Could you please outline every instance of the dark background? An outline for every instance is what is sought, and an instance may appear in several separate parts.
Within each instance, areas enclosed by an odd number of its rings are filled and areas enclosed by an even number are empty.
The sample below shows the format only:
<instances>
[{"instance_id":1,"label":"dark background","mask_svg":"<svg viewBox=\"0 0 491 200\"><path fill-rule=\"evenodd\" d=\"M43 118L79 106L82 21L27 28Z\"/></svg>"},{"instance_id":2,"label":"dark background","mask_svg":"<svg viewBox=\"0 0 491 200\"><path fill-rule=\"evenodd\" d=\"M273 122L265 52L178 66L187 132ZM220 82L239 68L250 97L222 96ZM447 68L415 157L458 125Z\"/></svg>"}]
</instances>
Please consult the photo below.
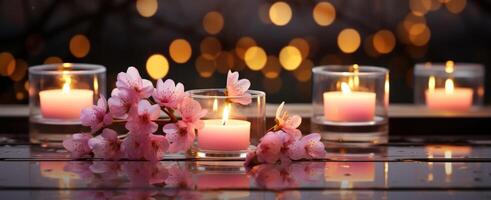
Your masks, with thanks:
<instances>
[{"instance_id":1,"label":"dark background","mask_svg":"<svg viewBox=\"0 0 491 200\"><path fill-rule=\"evenodd\" d=\"M271 21L268 11L275 1L249 0L209 0L205 1L187 0L158 1L154 0L108 0L104 1L86 0L71 1L65 0L2 0L0 6L0 104L28 103L26 67L51 62L72 62L101 64L107 67L108 91L114 86L116 74L130 66L136 66L145 78L151 79L146 69L147 60L151 55L161 54L168 60L168 66L153 66L157 71L169 68L165 78L171 78L183 83L187 89L215 87L224 87L227 69L240 70L241 76L251 79L253 89L266 90L268 102L310 102L311 90L310 70L312 66L327 64L347 64L376 65L389 68L391 72L391 102L412 102L412 70L415 63L424 62L443 62L447 60L482 63L486 66L486 79L490 80L491 70L487 69L491 64L491 1L477 0L377 0L285 1L291 9L293 15L286 25L279 26ZM253 38L258 46L262 47L270 57L265 70L252 71L235 52L237 41L246 36ZM308 55L303 50L304 58L300 67L293 71L285 70L278 62L279 52L295 38L308 44ZM341 52L337 38L341 31L348 28L355 29L361 37L360 46L352 53ZM191 44L192 54L190 59L181 64L175 62L169 52L169 45L178 38L187 40ZM313 19L313 9L320 2L329 2L335 9L336 19L328 26L321 26ZM395 37L395 46L388 53L382 54L375 49L374 35L381 30L389 30ZM218 33L207 32L203 23L205 16L213 11L221 15L224 22ZM220 42L221 49L214 51L213 57L207 56L207 49L213 49L213 45L206 42L212 37ZM210 17L205 26L220 27L220 20ZM490 102L490 82L486 80L486 103ZM77 34L87 40L70 44Z\"/></svg>"}]
</instances>

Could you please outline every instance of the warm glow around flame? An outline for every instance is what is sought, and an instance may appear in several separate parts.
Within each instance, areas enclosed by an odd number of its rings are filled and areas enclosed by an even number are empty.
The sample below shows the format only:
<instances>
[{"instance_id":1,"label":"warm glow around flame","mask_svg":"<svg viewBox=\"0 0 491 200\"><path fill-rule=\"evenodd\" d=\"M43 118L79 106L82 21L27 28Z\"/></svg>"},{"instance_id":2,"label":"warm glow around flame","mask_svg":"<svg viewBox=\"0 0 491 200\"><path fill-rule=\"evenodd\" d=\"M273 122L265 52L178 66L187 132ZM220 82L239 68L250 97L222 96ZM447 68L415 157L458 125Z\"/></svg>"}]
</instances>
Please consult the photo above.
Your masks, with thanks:
<instances>
[{"instance_id":1,"label":"warm glow around flame","mask_svg":"<svg viewBox=\"0 0 491 200\"><path fill-rule=\"evenodd\" d=\"M343 82L341 84L341 90L343 94L347 94L352 92L351 91L350 87L347 83Z\"/></svg>"},{"instance_id":2,"label":"warm glow around flame","mask_svg":"<svg viewBox=\"0 0 491 200\"><path fill-rule=\"evenodd\" d=\"M229 103L228 105L225 106L223 110L222 123L222 125L226 125L227 122L229 118L229 113L231 108Z\"/></svg>"},{"instance_id":3,"label":"warm glow around flame","mask_svg":"<svg viewBox=\"0 0 491 200\"><path fill-rule=\"evenodd\" d=\"M213 106L212 109L214 112L218 110L218 102L216 98L215 98L213 102Z\"/></svg>"},{"instance_id":4,"label":"warm glow around flame","mask_svg":"<svg viewBox=\"0 0 491 200\"><path fill-rule=\"evenodd\" d=\"M63 78L64 82L62 89L63 93L69 93L70 91L71 79L69 75L68 76L68 72L64 71L63 70L63 75L62 80Z\"/></svg>"},{"instance_id":5,"label":"warm glow around flame","mask_svg":"<svg viewBox=\"0 0 491 200\"><path fill-rule=\"evenodd\" d=\"M454 84L452 79L447 79L445 82L445 92L448 93L453 93L454 89Z\"/></svg>"},{"instance_id":6,"label":"warm glow around flame","mask_svg":"<svg viewBox=\"0 0 491 200\"><path fill-rule=\"evenodd\" d=\"M445 72L448 73L453 73L454 71L455 66L454 68L454 62L450 60L446 62L445 67Z\"/></svg>"},{"instance_id":7,"label":"warm glow around flame","mask_svg":"<svg viewBox=\"0 0 491 200\"><path fill-rule=\"evenodd\" d=\"M436 83L435 78L434 76L430 76L428 82L428 88L429 92L434 92Z\"/></svg>"}]
</instances>

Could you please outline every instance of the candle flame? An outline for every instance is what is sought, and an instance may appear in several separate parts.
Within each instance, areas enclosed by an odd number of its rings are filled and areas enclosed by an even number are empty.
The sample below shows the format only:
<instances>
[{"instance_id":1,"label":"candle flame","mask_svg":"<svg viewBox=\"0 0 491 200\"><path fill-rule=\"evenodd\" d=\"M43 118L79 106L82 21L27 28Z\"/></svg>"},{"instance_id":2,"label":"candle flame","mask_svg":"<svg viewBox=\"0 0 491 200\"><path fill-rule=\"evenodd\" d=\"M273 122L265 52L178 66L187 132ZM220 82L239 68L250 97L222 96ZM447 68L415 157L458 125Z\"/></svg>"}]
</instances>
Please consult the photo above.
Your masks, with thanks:
<instances>
[{"instance_id":1,"label":"candle flame","mask_svg":"<svg viewBox=\"0 0 491 200\"><path fill-rule=\"evenodd\" d=\"M222 121L222 125L224 125L225 126L228 121L229 117L229 113L231 108L230 106L232 105L228 104L224 107L223 112Z\"/></svg>"},{"instance_id":2,"label":"candle flame","mask_svg":"<svg viewBox=\"0 0 491 200\"><path fill-rule=\"evenodd\" d=\"M62 78L64 82L62 89L63 93L69 93L70 91L71 80L70 76L69 76L67 71L63 71L63 75Z\"/></svg>"},{"instance_id":3,"label":"candle flame","mask_svg":"<svg viewBox=\"0 0 491 200\"><path fill-rule=\"evenodd\" d=\"M64 63L62 64L63 68L68 68L72 67L72 64L70 63Z\"/></svg>"},{"instance_id":4,"label":"candle flame","mask_svg":"<svg viewBox=\"0 0 491 200\"><path fill-rule=\"evenodd\" d=\"M429 92L433 93L434 92L436 83L435 78L434 76L430 76L428 82L428 88Z\"/></svg>"},{"instance_id":5,"label":"candle flame","mask_svg":"<svg viewBox=\"0 0 491 200\"><path fill-rule=\"evenodd\" d=\"M351 93L351 91L350 87L347 83L343 82L341 84L341 90L343 94Z\"/></svg>"},{"instance_id":6,"label":"candle flame","mask_svg":"<svg viewBox=\"0 0 491 200\"><path fill-rule=\"evenodd\" d=\"M446 62L445 67L445 72L448 73L453 73L454 71L454 62L450 60Z\"/></svg>"},{"instance_id":7,"label":"candle flame","mask_svg":"<svg viewBox=\"0 0 491 200\"><path fill-rule=\"evenodd\" d=\"M386 77L384 87L386 93L389 93L390 89L389 76L389 74L387 74Z\"/></svg>"},{"instance_id":8,"label":"candle flame","mask_svg":"<svg viewBox=\"0 0 491 200\"><path fill-rule=\"evenodd\" d=\"M215 112L218 110L218 102L216 97L213 102L212 110Z\"/></svg>"},{"instance_id":9,"label":"candle flame","mask_svg":"<svg viewBox=\"0 0 491 200\"><path fill-rule=\"evenodd\" d=\"M447 79L445 82L445 93L453 93L454 89L454 83L452 79Z\"/></svg>"},{"instance_id":10,"label":"candle flame","mask_svg":"<svg viewBox=\"0 0 491 200\"><path fill-rule=\"evenodd\" d=\"M94 80L93 84L94 88L94 92L97 96L98 90L98 80L96 76L94 76Z\"/></svg>"},{"instance_id":11,"label":"candle flame","mask_svg":"<svg viewBox=\"0 0 491 200\"><path fill-rule=\"evenodd\" d=\"M353 81L353 83L349 85L352 86L354 88L358 88L359 84L359 79L358 75L359 69L359 65L355 64L352 66L354 74ZM351 80L350 81L351 83Z\"/></svg>"}]
</instances>

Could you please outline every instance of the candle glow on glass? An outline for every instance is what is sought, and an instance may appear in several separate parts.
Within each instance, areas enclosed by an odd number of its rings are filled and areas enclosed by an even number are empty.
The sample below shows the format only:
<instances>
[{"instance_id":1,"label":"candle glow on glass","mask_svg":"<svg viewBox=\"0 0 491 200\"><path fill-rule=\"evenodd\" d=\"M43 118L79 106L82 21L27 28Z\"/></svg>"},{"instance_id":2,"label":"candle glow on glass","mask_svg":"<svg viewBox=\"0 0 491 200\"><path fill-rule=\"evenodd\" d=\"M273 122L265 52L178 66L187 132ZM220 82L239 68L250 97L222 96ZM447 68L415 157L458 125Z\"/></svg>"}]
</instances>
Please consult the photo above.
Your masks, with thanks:
<instances>
[{"instance_id":1,"label":"candle glow on glass","mask_svg":"<svg viewBox=\"0 0 491 200\"><path fill-rule=\"evenodd\" d=\"M61 79L62 79L64 83L61 89L54 89L44 90L39 92L40 103L40 107L42 116L46 118L57 119L67 119L78 120L80 117L80 113L83 108L90 107L93 103L93 96L94 92L92 90L84 89L72 89L71 86L72 82L72 78L68 75L68 71L63 71ZM67 68L71 66L69 63L65 63L62 67Z\"/></svg>"},{"instance_id":2,"label":"candle glow on glass","mask_svg":"<svg viewBox=\"0 0 491 200\"><path fill-rule=\"evenodd\" d=\"M452 78L447 78L445 81L445 88L436 88L436 80L434 76L430 76L428 80L428 88L425 94L427 107L431 109L440 110L467 111L472 105L473 97L473 90L470 88L459 88L455 87L454 82ZM445 72L451 75L455 69L453 61L447 61L445 67Z\"/></svg>"},{"instance_id":3,"label":"candle glow on glass","mask_svg":"<svg viewBox=\"0 0 491 200\"><path fill-rule=\"evenodd\" d=\"M198 136L198 148L208 150L229 151L236 151L245 150L249 147L250 143L250 137L251 123L247 121L243 120L230 119L231 105L227 104L223 109L222 119L214 119L204 120L204 127L199 131Z\"/></svg>"}]
</instances>

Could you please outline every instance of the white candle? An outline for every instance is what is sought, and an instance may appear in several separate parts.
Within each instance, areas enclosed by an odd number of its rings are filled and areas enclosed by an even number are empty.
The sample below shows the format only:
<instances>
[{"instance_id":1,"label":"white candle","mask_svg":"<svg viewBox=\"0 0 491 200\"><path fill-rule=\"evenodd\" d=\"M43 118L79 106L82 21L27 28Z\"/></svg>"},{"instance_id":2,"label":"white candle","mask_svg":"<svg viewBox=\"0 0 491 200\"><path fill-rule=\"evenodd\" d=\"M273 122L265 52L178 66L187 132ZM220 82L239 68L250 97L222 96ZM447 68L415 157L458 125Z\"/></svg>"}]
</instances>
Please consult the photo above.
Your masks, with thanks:
<instances>
[{"instance_id":1,"label":"white candle","mask_svg":"<svg viewBox=\"0 0 491 200\"><path fill-rule=\"evenodd\" d=\"M342 91L326 92L323 94L324 106L324 115L325 119L329 121L340 122L362 122L373 121L374 117L376 101L376 94L372 92L351 91L348 84L342 82L341 87Z\"/></svg>"},{"instance_id":2,"label":"white candle","mask_svg":"<svg viewBox=\"0 0 491 200\"><path fill-rule=\"evenodd\" d=\"M425 91L426 103L427 107L431 109L440 110L448 110L463 111L467 110L472 106L472 102L473 90L469 88L454 88L453 80L449 79L445 80L445 88L440 88L434 89L434 77L430 77L429 82L429 88Z\"/></svg>"},{"instance_id":3,"label":"white candle","mask_svg":"<svg viewBox=\"0 0 491 200\"><path fill-rule=\"evenodd\" d=\"M228 119L228 107L226 106L224 110L224 119L218 119L204 120L204 126L198 133L198 145L200 149L211 150L230 151L234 151L245 150L249 147L250 143L250 131L251 123L244 120L240 120Z\"/></svg>"},{"instance_id":4,"label":"white candle","mask_svg":"<svg viewBox=\"0 0 491 200\"><path fill-rule=\"evenodd\" d=\"M70 89L70 82L71 82L69 77L64 77L65 81L66 81L62 89L52 89L48 90L40 91L39 95L40 99L40 105L41 113L44 118L59 119L80 119L80 113L82 109L93 105L93 91L86 89Z\"/></svg>"}]
</instances>

